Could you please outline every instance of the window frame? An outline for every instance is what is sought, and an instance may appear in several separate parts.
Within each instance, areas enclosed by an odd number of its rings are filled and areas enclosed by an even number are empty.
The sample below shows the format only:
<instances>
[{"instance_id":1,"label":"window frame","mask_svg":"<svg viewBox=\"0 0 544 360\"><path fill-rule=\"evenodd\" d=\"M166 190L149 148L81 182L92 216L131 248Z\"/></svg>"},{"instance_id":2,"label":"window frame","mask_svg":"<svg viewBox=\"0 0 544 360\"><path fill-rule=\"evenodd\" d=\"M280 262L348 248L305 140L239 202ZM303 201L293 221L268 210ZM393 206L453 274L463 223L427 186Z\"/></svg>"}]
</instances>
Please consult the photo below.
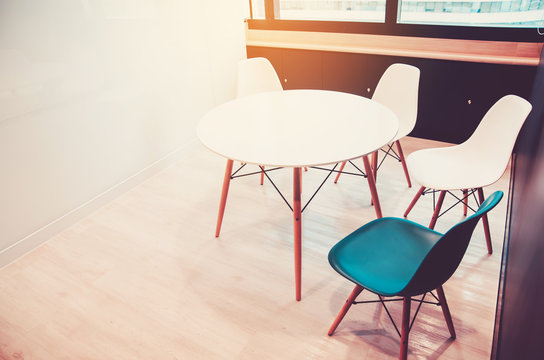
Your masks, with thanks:
<instances>
[{"instance_id":1,"label":"window frame","mask_svg":"<svg viewBox=\"0 0 544 360\"><path fill-rule=\"evenodd\" d=\"M265 19L248 19L248 28L258 30L276 30L322 32L365 34L422 37L456 39L502 41L527 42L544 42L544 36L538 35L538 27L524 28L493 27L477 26L434 25L422 24L413 24L397 23L399 0L386 0L385 23L344 21L293 20L275 19L275 11L279 8L279 0L265 0Z\"/></svg>"}]
</instances>

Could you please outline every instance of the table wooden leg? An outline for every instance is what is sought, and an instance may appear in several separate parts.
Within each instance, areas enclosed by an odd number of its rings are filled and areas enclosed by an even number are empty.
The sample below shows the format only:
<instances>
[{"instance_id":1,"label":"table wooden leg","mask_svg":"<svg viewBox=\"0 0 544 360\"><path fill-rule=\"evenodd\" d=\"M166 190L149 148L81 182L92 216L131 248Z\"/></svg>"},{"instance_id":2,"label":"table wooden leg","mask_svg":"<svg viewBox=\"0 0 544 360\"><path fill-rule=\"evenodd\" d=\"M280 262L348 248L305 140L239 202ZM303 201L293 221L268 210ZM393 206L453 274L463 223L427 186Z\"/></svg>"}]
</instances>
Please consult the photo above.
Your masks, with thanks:
<instances>
[{"instance_id":1,"label":"table wooden leg","mask_svg":"<svg viewBox=\"0 0 544 360\"><path fill-rule=\"evenodd\" d=\"M374 175L370 165L369 160L367 155L363 156L363 161L368 182L372 199L372 202L374 206L377 218L382 218L382 214L378 196Z\"/></svg>"},{"instance_id":2,"label":"table wooden leg","mask_svg":"<svg viewBox=\"0 0 544 360\"><path fill-rule=\"evenodd\" d=\"M228 159L227 163L224 178L222 192L219 209L216 228L215 236L218 237L220 233L221 226L224 213L225 209L228 192L231 178L233 164L233 160Z\"/></svg>"},{"instance_id":3,"label":"table wooden leg","mask_svg":"<svg viewBox=\"0 0 544 360\"><path fill-rule=\"evenodd\" d=\"M372 154L372 168L373 170L374 180L377 181L378 160L379 149Z\"/></svg>"},{"instance_id":4,"label":"table wooden leg","mask_svg":"<svg viewBox=\"0 0 544 360\"><path fill-rule=\"evenodd\" d=\"M293 208L294 230L294 249L295 271L296 295L296 300L301 301L301 168L297 167L293 169Z\"/></svg>"}]
</instances>

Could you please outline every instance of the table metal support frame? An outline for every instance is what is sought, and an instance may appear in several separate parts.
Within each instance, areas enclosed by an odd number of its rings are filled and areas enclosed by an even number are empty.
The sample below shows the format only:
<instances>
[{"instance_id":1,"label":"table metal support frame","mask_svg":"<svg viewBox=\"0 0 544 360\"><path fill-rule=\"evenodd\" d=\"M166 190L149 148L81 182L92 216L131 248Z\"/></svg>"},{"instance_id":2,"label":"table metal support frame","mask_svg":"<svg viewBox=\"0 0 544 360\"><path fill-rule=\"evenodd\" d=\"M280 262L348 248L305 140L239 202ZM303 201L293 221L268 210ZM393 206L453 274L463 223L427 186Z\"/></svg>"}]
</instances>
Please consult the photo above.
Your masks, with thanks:
<instances>
[{"instance_id":1,"label":"table metal support frame","mask_svg":"<svg viewBox=\"0 0 544 360\"><path fill-rule=\"evenodd\" d=\"M267 174L267 172L273 171L279 169L279 167L265 170L263 166L259 166L261 171L246 174L236 175L245 165L244 164L237 170L233 174L233 160L228 159L225 171L217 221L215 236L218 237L220 233L223 218L231 179L256 174L264 174L285 202L293 212L294 230L294 252L295 274L295 300L301 301L301 281L302 249L301 244L302 240L301 231L302 233L301 218L302 213L333 172L336 172L337 163L332 169L326 169L329 173L305 205L302 208L301 197L301 167L293 167L293 198L292 207ZM377 218L381 218L382 214L375 182L375 178L367 155L362 156L371 195Z\"/></svg>"}]
</instances>

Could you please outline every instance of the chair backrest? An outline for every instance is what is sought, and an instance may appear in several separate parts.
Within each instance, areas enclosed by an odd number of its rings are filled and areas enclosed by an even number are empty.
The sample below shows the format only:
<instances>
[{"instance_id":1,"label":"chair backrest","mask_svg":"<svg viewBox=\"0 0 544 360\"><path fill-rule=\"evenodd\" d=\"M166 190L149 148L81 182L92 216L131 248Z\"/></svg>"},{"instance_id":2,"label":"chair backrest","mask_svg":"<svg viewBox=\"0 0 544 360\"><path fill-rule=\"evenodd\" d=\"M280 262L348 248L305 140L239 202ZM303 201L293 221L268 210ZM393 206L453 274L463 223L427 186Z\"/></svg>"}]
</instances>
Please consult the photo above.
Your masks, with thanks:
<instances>
[{"instance_id":1,"label":"chair backrest","mask_svg":"<svg viewBox=\"0 0 544 360\"><path fill-rule=\"evenodd\" d=\"M270 91L279 91L284 90L274 68L268 59L260 57L257 58L243 59L238 64L237 98L247 95Z\"/></svg>"},{"instance_id":2,"label":"chair backrest","mask_svg":"<svg viewBox=\"0 0 544 360\"><path fill-rule=\"evenodd\" d=\"M399 122L399 130L395 140L405 136L412 131L416 123L418 107L418 94L420 71L417 67L405 64L396 63L389 66L381 77L373 95L372 99L388 107L397 115Z\"/></svg>"},{"instance_id":3,"label":"chair backrest","mask_svg":"<svg viewBox=\"0 0 544 360\"><path fill-rule=\"evenodd\" d=\"M527 100L515 95L506 95L497 101L486 113L478 126L469 139L459 146L469 153L477 154L478 160L482 167L482 172L484 168L496 172L494 177L499 178L505 170L520 130L533 106Z\"/></svg>"},{"instance_id":4,"label":"chair backrest","mask_svg":"<svg viewBox=\"0 0 544 360\"><path fill-rule=\"evenodd\" d=\"M481 205L476 213L454 226L437 241L424 258L415 274L400 295L405 296L412 296L421 294L435 289L447 281L453 274L459 265L466 251L471 237L476 225L481 217L495 207L503 197L503 191L496 191L487 198Z\"/></svg>"}]
</instances>

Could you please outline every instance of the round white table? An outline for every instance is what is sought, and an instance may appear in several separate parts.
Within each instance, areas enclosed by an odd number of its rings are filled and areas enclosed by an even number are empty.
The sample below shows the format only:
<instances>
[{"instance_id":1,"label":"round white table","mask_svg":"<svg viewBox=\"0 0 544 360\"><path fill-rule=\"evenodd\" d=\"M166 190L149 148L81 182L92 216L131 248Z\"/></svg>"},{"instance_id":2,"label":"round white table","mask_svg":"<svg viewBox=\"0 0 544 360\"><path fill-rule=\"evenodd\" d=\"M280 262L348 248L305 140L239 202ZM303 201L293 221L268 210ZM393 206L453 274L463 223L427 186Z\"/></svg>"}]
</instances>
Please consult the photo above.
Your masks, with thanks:
<instances>
[{"instance_id":1,"label":"round white table","mask_svg":"<svg viewBox=\"0 0 544 360\"><path fill-rule=\"evenodd\" d=\"M208 112L199 122L197 132L200 141L212 151L226 158L227 162L216 228L216 237L219 237L231 177L233 160L264 166L293 167L293 204L296 295L297 302L301 297L301 167L333 164L362 157L374 207L378 218L382 216L379 200L371 167L367 155L376 151L393 139L398 129L398 120L394 113L384 106L364 97L339 92L319 90L286 90L288 91L267 92L239 98L221 105Z\"/></svg>"}]
</instances>

